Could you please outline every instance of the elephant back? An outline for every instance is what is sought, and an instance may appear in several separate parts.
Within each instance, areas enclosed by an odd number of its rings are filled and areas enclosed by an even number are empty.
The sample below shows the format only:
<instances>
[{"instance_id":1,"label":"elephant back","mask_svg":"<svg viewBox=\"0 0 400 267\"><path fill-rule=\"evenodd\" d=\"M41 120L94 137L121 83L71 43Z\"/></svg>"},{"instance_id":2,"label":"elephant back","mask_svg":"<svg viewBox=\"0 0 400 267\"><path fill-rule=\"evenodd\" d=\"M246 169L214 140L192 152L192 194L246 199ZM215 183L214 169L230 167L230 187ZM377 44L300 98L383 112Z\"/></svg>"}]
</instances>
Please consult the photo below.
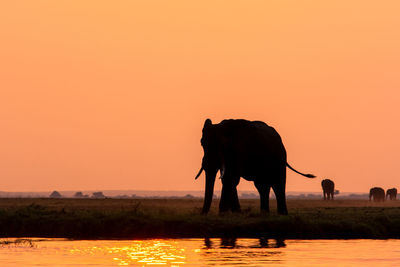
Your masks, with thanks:
<instances>
[{"instance_id":1,"label":"elephant back","mask_svg":"<svg viewBox=\"0 0 400 267\"><path fill-rule=\"evenodd\" d=\"M235 151L242 151L242 153L251 153L251 155L258 158L263 157L269 157L274 159L279 158L286 162L286 152L281 138L277 131L272 127L261 121L251 121L240 119L237 120L232 119L228 120L223 120L219 125L221 131L226 138L228 146L235 146Z\"/></svg>"}]
</instances>

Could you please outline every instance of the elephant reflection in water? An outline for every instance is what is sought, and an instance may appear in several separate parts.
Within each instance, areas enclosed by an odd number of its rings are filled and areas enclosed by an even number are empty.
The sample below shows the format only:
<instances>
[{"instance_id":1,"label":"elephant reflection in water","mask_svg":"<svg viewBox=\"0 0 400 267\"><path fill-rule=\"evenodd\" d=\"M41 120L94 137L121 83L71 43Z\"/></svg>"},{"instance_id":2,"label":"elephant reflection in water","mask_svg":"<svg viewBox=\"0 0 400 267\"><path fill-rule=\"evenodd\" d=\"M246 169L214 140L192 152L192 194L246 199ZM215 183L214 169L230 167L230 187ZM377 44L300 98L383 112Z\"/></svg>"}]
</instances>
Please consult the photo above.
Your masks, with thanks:
<instances>
[{"instance_id":1,"label":"elephant reflection in water","mask_svg":"<svg viewBox=\"0 0 400 267\"><path fill-rule=\"evenodd\" d=\"M277 248L286 247L285 240L280 238L275 239L275 243L269 243L269 239L265 238L259 238L260 247L265 248Z\"/></svg>"},{"instance_id":2,"label":"elephant reflection in water","mask_svg":"<svg viewBox=\"0 0 400 267\"><path fill-rule=\"evenodd\" d=\"M286 247L285 240L279 238L274 240L276 241L272 243L270 243L268 238L261 237L260 239L259 237L259 245L255 246L254 245L250 246L247 247L251 248L277 248ZM230 238L221 238L220 240L220 244L219 248L236 248L240 247L241 248L246 247L242 245L238 246L237 243L237 238L233 237ZM205 238L204 241L205 248L209 249L214 248L214 246L213 241L209 238Z\"/></svg>"},{"instance_id":3,"label":"elephant reflection in water","mask_svg":"<svg viewBox=\"0 0 400 267\"><path fill-rule=\"evenodd\" d=\"M201 144L203 148L204 154L201 167L195 179L197 179L204 169L206 175L205 196L202 210L202 214L208 214L211 205L213 194L216 175L219 170L221 174L222 188L219 206L219 212L231 211L236 212L240 211L240 207L237 190L237 186L241 177L249 181L253 181L260 195L260 207L262 212L269 212L269 197L271 186L274 191L277 202L277 212L280 214L287 214L287 210L285 193L286 181L286 167L297 173L309 178L314 178L315 176L311 174L304 174L291 167L287 162L287 158L286 151L280 136L275 129L260 121L234 120L224 120L218 124L212 124L211 120L207 119L204 124L202 132Z\"/></svg>"},{"instance_id":4,"label":"elephant reflection in water","mask_svg":"<svg viewBox=\"0 0 400 267\"><path fill-rule=\"evenodd\" d=\"M237 238L221 238L220 247L221 248L235 248L237 246L236 241L237 243Z\"/></svg>"}]
</instances>

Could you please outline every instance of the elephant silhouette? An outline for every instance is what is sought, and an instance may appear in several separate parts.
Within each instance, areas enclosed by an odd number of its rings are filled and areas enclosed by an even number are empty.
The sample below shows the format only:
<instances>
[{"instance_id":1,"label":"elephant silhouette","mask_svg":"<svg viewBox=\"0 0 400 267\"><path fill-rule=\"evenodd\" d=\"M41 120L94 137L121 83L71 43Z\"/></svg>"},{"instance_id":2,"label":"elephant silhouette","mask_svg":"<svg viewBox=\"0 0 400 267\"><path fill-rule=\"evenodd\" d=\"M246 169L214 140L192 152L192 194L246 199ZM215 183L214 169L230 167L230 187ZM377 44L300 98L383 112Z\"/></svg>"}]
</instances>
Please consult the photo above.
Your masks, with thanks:
<instances>
[{"instance_id":1,"label":"elephant silhouette","mask_svg":"<svg viewBox=\"0 0 400 267\"><path fill-rule=\"evenodd\" d=\"M376 202L382 201L382 203L385 199L385 190L380 187L374 187L370 189L369 200L373 199Z\"/></svg>"},{"instance_id":2,"label":"elephant silhouette","mask_svg":"<svg viewBox=\"0 0 400 267\"><path fill-rule=\"evenodd\" d=\"M201 144L203 148L204 154L201 167L195 179L197 179L204 169L206 175L205 192L202 214L208 214L211 205L216 175L219 170L221 174L222 188L219 209L220 212L231 211L235 212L240 210L237 188L241 177L249 181L253 181L260 195L260 207L262 212L269 212L269 197L271 186L274 191L277 201L277 210L279 214L287 214L287 210L285 193L286 179L286 167L297 173L309 178L314 178L315 176L311 174L304 174L291 167L287 162L287 158L286 151L280 136L274 128L261 121L235 120L224 120L218 124L212 124L211 120L207 119L204 124L202 132Z\"/></svg>"},{"instance_id":3,"label":"elephant silhouette","mask_svg":"<svg viewBox=\"0 0 400 267\"><path fill-rule=\"evenodd\" d=\"M329 179L324 179L323 181L322 179L321 185L323 190L323 194L324 200L328 199L328 200L332 199L333 201L334 197L334 188L335 186L333 181Z\"/></svg>"},{"instance_id":4,"label":"elephant silhouette","mask_svg":"<svg viewBox=\"0 0 400 267\"><path fill-rule=\"evenodd\" d=\"M386 200L389 197L390 200L396 200L397 196L397 189L395 188L390 188L392 189L388 189L386 192Z\"/></svg>"}]
</instances>

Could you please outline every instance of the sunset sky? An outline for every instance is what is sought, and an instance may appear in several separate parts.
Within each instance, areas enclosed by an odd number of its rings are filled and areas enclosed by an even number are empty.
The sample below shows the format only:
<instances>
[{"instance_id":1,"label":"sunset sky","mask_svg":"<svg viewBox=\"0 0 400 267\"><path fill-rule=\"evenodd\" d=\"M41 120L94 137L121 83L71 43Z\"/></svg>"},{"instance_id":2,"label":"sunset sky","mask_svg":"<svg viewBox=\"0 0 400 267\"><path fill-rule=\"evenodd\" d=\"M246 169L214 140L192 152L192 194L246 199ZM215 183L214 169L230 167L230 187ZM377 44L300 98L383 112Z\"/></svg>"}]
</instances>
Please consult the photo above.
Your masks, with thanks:
<instances>
[{"instance_id":1,"label":"sunset sky","mask_svg":"<svg viewBox=\"0 0 400 267\"><path fill-rule=\"evenodd\" d=\"M204 190L204 176L194 181L203 153L200 143L201 131L205 118L211 118L215 124L226 118L240 118L265 121L280 133L287 150L289 163L300 171L318 175L316 179L307 179L288 170L287 191L320 191L321 178L331 178L342 192L367 192L371 186L400 187L400 28L400 1L97 1L59 1L1 1L0 11L0 191L89 190L123 189L144 190ZM253 190L253 184L242 179L239 190Z\"/></svg>"}]
</instances>

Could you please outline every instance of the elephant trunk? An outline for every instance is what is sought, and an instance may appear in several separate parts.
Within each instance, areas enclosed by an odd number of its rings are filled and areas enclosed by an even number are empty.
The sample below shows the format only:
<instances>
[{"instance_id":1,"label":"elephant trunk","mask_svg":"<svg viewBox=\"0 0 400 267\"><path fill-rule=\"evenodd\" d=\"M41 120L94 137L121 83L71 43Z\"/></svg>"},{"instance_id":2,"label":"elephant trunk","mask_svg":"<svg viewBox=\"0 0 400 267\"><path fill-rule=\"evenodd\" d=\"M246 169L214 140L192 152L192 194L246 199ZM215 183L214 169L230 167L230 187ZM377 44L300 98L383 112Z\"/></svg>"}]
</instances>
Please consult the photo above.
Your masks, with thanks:
<instances>
[{"instance_id":1,"label":"elephant trunk","mask_svg":"<svg viewBox=\"0 0 400 267\"><path fill-rule=\"evenodd\" d=\"M212 201L214 189L215 180L216 176L216 172L211 173L206 171L206 177L205 194L203 207L202 212L202 214L206 214L209 212Z\"/></svg>"}]
</instances>

